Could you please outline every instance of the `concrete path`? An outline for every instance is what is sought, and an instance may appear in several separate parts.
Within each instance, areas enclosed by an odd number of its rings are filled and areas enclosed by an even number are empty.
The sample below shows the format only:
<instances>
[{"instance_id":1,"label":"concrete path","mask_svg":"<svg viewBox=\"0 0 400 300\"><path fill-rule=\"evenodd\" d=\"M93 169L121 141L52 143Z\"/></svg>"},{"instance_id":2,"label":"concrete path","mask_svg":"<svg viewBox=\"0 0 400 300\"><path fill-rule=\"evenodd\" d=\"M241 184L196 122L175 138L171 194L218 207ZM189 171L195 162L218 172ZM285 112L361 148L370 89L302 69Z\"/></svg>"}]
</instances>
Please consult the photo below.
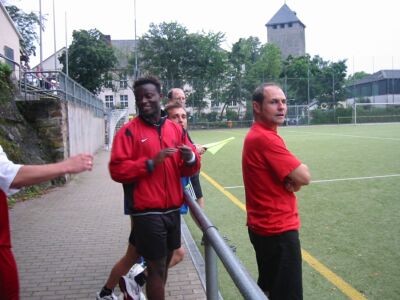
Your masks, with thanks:
<instances>
[{"instance_id":1,"label":"concrete path","mask_svg":"<svg viewBox=\"0 0 400 300\"><path fill-rule=\"evenodd\" d=\"M95 156L94 171L76 175L73 180L63 187L54 188L48 193L39 198L17 204L10 211L12 234L13 249L19 269L21 300L95 299L97 293L104 284L112 267L125 251L130 228L130 222L129 217L123 215L123 195L121 186L110 179L107 167L110 152L102 151ZM168 299L206 299L204 291L198 274L191 259L190 255L186 255L184 261L169 271L166 293ZM119 294L118 287L115 292Z\"/></svg>"}]
</instances>

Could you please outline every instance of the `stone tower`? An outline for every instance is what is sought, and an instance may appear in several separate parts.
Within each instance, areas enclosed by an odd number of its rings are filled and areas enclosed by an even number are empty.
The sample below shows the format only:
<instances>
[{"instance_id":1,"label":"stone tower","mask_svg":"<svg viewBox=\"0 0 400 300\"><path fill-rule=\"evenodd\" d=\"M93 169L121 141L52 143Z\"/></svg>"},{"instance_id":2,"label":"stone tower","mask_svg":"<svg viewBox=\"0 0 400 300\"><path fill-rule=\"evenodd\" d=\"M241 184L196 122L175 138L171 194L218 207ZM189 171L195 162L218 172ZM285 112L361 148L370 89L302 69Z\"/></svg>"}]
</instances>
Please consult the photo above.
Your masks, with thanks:
<instances>
[{"instance_id":1,"label":"stone tower","mask_svg":"<svg viewBox=\"0 0 400 300\"><path fill-rule=\"evenodd\" d=\"M285 59L290 55L295 56L293 57L305 55L305 25L300 21L295 12L290 9L285 3L265 26L267 27L268 43L272 43L278 46L281 50L282 58Z\"/></svg>"}]
</instances>

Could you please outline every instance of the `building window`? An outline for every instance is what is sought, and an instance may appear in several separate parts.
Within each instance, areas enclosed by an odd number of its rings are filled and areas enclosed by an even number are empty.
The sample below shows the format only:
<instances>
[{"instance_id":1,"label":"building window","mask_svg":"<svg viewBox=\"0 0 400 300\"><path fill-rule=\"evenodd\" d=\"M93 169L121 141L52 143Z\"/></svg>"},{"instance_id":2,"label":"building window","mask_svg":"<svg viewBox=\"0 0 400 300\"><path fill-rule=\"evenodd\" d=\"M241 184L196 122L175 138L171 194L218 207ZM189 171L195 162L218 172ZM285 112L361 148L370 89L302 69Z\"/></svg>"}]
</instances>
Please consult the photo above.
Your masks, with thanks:
<instances>
[{"instance_id":1,"label":"building window","mask_svg":"<svg viewBox=\"0 0 400 300\"><path fill-rule=\"evenodd\" d=\"M105 87L108 88L112 89L113 88L113 84L112 80L107 80L105 83Z\"/></svg>"},{"instance_id":2,"label":"building window","mask_svg":"<svg viewBox=\"0 0 400 300\"><path fill-rule=\"evenodd\" d=\"M120 80L120 88L125 88L126 89L128 85L127 82L127 80Z\"/></svg>"},{"instance_id":3,"label":"building window","mask_svg":"<svg viewBox=\"0 0 400 300\"><path fill-rule=\"evenodd\" d=\"M273 29L277 29L277 25L273 25Z\"/></svg>"},{"instance_id":4,"label":"building window","mask_svg":"<svg viewBox=\"0 0 400 300\"><path fill-rule=\"evenodd\" d=\"M128 95L120 95L120 104L121 108L127 108L128 106Z\"/></svg>"},{"instance_id":5,"label":"building window","mask_svg":"<svg viewBox=\"0 0 400 300\"><path fill-rule=\"evenodd\" d=\"M280 24L280 28L284 28L285 26L285 24Z\"/></svg>"},{"instance_id":6,"label":"building window","mask_svg":"<svg viewBox=\"0 0 400 300\"><path fill-rule=\"evenodd\" d=\"M11 61L6 60L6 63L10 66L12 70L15 70L15 66L12 61L14 61L14 51L13 49L6 46L4 46L4 51L5 57L11 60Z\"/></svg>"},{"instance_id":7,"label":"building window","mask_svg":"<svg viewBox=\"0 0 400 300\"><path fill-rule=\"evenodd\" d=\"M288 26L288 27L292 27L293 25L293 23L289 23Z\"/></svg>"},{"instance_id":8,"label":"building window","mask_svg":"<svg viewBox=\"0 0 400 300\"><path fill-rule=\"evenodd\" d=\"M112 95L106 95L105 98L105 104L106 108L113 108L114 106L114 99Z\"/></svg>"}]
</instances>

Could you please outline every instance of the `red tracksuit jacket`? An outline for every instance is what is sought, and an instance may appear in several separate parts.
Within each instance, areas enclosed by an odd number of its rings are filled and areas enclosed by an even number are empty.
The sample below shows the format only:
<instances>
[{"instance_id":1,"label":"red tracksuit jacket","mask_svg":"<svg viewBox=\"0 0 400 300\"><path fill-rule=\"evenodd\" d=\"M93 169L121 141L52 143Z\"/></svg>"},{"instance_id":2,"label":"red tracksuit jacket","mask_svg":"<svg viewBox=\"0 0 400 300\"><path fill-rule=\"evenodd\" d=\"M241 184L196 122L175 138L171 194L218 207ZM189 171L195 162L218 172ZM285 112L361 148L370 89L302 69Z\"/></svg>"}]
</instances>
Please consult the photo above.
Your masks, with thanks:
<instances>
[{"instance_id":1,"label":"red tracksuit jacket","mask_svg":"<svg viewBox=\"0 0 400 300\"><path fill-rule=\"evenodd\" d=\"M167 212L174 209L179 209L183 202L183 192L180 177L191 176L200 170L200 158L193 145L189 140L187 135L183 130L181 126L176 124L165 118L161 118L161 123L157 126L146 122L138 116L120 129L114 138L109 168L112 179L123 184L125 201L131 204L131 210L133 215L138 215L149 212ZM168 148L175 148L183 144L187 145L192 148L196 156L196 160L193 164L189 165L182 160L180 152L176 152L172 157L168 158L161 164L154 167L151 160L158 154L161 149Z\"/></svg>"}]
</instances>

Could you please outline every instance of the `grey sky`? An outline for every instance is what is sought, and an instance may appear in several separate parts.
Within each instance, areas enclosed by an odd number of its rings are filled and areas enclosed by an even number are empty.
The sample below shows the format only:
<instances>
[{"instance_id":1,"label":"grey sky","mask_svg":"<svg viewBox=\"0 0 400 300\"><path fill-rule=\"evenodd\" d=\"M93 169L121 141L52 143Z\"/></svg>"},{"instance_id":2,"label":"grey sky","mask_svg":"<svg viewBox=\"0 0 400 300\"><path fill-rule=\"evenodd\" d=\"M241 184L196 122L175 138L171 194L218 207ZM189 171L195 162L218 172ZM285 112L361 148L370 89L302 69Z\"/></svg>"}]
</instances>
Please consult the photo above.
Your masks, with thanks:
<instances>
[{"instance_id":1,"label":"grey sky","mask_svg":"<svg viewBox=\"0 0 400 300\"><path fill-rule=\"evenodd\" d=\"M287 5L296 12L298 17L306 26L306 52L313 56L320 55L324 60L335 61L347 59L348 73L360 71L372 72L384 69L400 69L400 22L396 21L400 7L400 2L396 0L367 1L363 0L286 0ZM188 28L189 32L198 32L203 31L222 32L226 34L226 41L223 46L227 49L241 37L257 36L263 43L267 42L267 31L265 25L286 1L280 0L251 0L245 1L211 0L136 0L136 29L138 37L147 31L151 22L156 23L175 21ZM134 39L134 0L97 1L93 0L54 0L56 13L57 50L65 45L65 12L67 13L68 41L71 42L73 30L98 28L103 34L110 34L112 39ZM43 39L43 57L47 57L54 51L53 32L53 0L42 0L42 12L48 16ZM28 12L39 10L39 0L6 0L6 3L13 4ZM38 56L32 59L32 63L36 63L40 60Z\"/></svg>"}]
</instances>

